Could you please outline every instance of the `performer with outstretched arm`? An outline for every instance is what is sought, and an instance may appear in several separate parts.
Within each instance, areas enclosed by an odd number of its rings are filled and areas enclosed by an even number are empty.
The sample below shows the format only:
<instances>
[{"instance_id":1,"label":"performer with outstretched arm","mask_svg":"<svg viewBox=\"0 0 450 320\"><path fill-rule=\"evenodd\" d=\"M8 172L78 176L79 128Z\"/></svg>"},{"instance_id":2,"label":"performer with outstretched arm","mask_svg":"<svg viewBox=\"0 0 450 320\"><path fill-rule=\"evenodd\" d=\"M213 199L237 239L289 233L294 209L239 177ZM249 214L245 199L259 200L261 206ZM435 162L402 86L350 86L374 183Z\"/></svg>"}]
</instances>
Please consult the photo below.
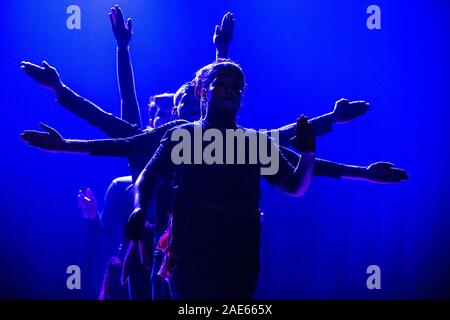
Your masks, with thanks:
<instances>
[{"instance_id":1,"label":"performer with outstretched arm","mask_svg":"<svg viewBox=\"0 0 450 320\"><path fill-rule=\"evenodd\" d=\"M193 137L195 129L205 130L215 129L225 134L227 129L248 131L236 125L236 114L239 109L244 85L244 76L241 68L233 62L222 62L209 65L210 71L205 76L205 89L202 96L207 105L205 117L199 121L181 126L168 132L152 159L138 178L135 189L136 193L135 208L128 224L128 235L132 240L139 241L149 197L155 186L165 179L173 180L175 193L170 244L166 251L166 264L169 268L171 289L174 299L251 299L256 289L259 272L260 216L259 209L261 164L195 164L183 163L175 166L172 157L172 150L177 143L170 136L180 130L187 130ZM305 193L312 179L315 154L315 139L310 125L304 116L297 122L297 144L304 152L295 168L290 165L270 139L264 134L258 134L258 139L266 139L272 151L279 153L279 167L274 174L263 177L289 194L299 197ZM225 157L230 149L222 145ZM247 145L245 151L248 157L250 150ZM193 157L196 151L192 144L192 152Z\"/></svg>"},{"instance_id":2,"label":"performer with outstretched arm","mask_svg":"<svg viewBox=\"0 0 450 320\"><path fill-rule=\"evenodd\" d=\"M111 136L126 136L144 132L138 128L115 117L103 111L93 104L72 92L62 83L56 70L46 63L43 68L24 62L23 67L27 73L40 82L52 88L58 95L58 101L64 104L69 110L76 111L87 120L98 127L108 130L117 129ZM164 135L163 129L158 132L149 133L133 138L116 141L89 142L89 146L82 145L86 142L80 141L61 140L61 143L56 142L57 147L51 145L50 139L47 147L55 150L86 153L94 155L107 155L133 157L139 158L138 164L132 167L142 168L151 156L159 143L159 139ZM376 182L397 182L406 178L406 173L402 170L395 168L390 163L375 163L368 167L360 167L344 165L323 160L315 159L315 165L316 169L314 174L332 177L354 177ZM366 112L368 104L362 101L350 102L346 100L341 100L336 103L333 112L311 120L312 127L316 136L329 132L333 124L350 120ZM234 19L231 14L227 13L222 21L221 26L217 26L214 37L217 53L217 61L223 61L228 55L228 46L223 46L223 39L228 39L225 43L230 43ZM290 139L295 135L296 123L284 127L280 129L281 144L291 146ZM129 51L118 48L118 73L120 82L120 60L125 64L128 60L131 73L125 67L123 74L132 75L131 63L129 59ZM295 164L299 156L288 150L282 150L286 154L292 154L287 158L292 158ZM121 97L124 92L133 92L135 99L134 86L131 90L120 84ZM178 106L183 106L183 101L196 101L187 95L178 101ZM51 131L55 141L61 139L59 135L44 124L44 127ZM33 139L33 135L39 133L28 131L23 137ZM145 146L151 146L147 154L143 156ZM131 21L129 20L126 26L131 29ZM122 96L122 111L124 107L124 100ZM172 126L184 123L179 121ZM198 109L198 104L191 109ZM128 100L132 106L133 99ZM125 52L120 59L119 54ZM167 125L166 130L171 128ZM111 22L115 21L111 17ZM99 123L98 119L103 119ZM41 140L38 145L44 141Z\"/></svg>"}]
</instances>

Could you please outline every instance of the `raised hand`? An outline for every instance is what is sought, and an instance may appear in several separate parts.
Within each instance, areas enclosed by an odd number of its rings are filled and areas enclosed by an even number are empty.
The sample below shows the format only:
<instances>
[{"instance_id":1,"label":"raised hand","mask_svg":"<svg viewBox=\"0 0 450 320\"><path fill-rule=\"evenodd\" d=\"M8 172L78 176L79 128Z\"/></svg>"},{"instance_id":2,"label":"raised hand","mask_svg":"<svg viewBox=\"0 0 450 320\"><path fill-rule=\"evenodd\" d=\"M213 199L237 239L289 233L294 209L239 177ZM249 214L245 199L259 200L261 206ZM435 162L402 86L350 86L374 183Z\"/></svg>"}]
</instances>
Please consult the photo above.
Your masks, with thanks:
<instances>
[{"instance_id":1,"label":"raised hand","mask_svg":"<svg viewBox=\"0 0 450 320\"><path fill-rule=\"evenodd\" d=\"M40 125L46 132L37 131L31 130L26 130L20 134L21 139L27 142L28 145L38 147L48 151L62 151L65 142L62 136L54 129L44 123L40 123Z\"/></svg>"},{"instance_id":2,"label":"raised hand","mask_svg":"<svg viewBox=\"0 0 450 320\"><path fill-rule=\"evenodd\" d=\"M213 43L215 44L217 52L217 58L228 58L228 53L229 45L231 41L233 34L234 24L235 20L233 14L228 11L223 17L221 25L222 26L216 25L215 30L213 37Z\"/></svg>"},{"instance_id":3,"label":"raised hand","mask_svg":"<svg viewBox=\"0 0 450 320\"><path fill-rule=\"evenodd\" d=\"M308 121L307 117L301 114L301 117L297 119L296 130L296 135L292 139L292 145L299 151L304 153L311 152L316 152L316 147L315 136L311 125Z\"/></svg>"},{"instance_id":4,"label":"raised hand","mask_svg":"<svg viewBox=\"0 0 450 320\"><path fill-rule=\"evenodd\" d=\"M391 183L400 182L408 179L408 175L406 171L402 169L396 168L393 163L385 162L377 162L372 164L367 167L367 179L374 182L387 183Z\"/></svg>"},{"instance_id":5,"label":"raised hand","mask_svg":"<svg viewBox=\"0 0 450 320\"><path fill-rule=\"evenodd\" d=\"M64 86L56 69L48 64L46 61L42 61L43 68L30 62L22 61L21 64L21 68L25 73L38 82L48 88L56 92Z\"/></svg>"},{"instance_id":6,"label":"raised hand","mask_svg":"<svg viewBox=\"0 0 450 320\"><path fill-rule=\"evenodd\" d=\"M124 17L122 11L118 5L116 5L110 10L109 17L111 22L113 33L116 39L118 47L127 47L131 41L132 35L132 21L130 17L125 24Z\"/></svg>"},{"instance_id":7,"label":"raised hand","mask_svg":"<svg viewBox=\"0 0 450 320\"><path fill-rule=\"evenodd\" d=\"M96 219L98 216L98 206L97 201L91 189L87 188L86 190L79 190L77 197L78 204L83 214L83 217L87 219Z\"/></svg>"},{"instance_id":8,"label":"raised hand","mask_svg":"<svg viewBox=\"0 0 450 320\"><path fill-rule=\"evenodd\" d=\"M335 104L334 109L332 113L335 123L344 123L354 119L355 118L361 116L366 113L370 106L370 104L364 101L350 101L346 99L339 99Z\"/></svg>"}]
</instances>

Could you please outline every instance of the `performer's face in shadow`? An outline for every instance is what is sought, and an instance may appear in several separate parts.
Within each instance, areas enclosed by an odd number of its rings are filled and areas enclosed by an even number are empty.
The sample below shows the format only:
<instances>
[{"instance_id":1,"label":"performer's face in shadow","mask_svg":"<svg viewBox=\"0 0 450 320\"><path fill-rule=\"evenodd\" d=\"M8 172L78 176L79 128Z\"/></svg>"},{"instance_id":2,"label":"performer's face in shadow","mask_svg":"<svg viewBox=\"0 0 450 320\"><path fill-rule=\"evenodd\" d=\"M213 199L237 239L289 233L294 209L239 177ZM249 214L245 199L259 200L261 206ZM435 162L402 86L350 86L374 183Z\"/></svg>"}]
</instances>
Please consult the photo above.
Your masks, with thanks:
<instances>
[{"instance_id":1,"label":"performer's face in shadow","mask_svg":"<svg viewBox=\"0 0 450 320\"><path fill-rule=\"evenodd\" d=\"M199 120L200 116L200 103L194 93L194 89L190 86L183 94L177 106L176 105L178 118L185 120L190 121L190 122Z\"/></svg>"},{"instance_id":2,"label":"performer's face in shadow","mask_svg":"<svg viewBox=\"0 0 450 320\"><path fill-rule=\"evenodd\" d=\"M164 124L174 119L171 110L172 98L161 98L153 100L149 108L149 127L154 128Z\"/></svg>"},{"instance_id":3,"label":"performer's face in shadow","mask_svg":"<svg viewBox=\"0 0 450 320\"><path fill-rule=\"evenodd\" d=\"M243 76L236 70L230 68L226 68L218 71L215 75L206 92L206 97L208 101L208 108L213 109L217 108L220 112L231 112L235 113L239 110L242 98L243 82Z\"/></svg>"}]
</instances>

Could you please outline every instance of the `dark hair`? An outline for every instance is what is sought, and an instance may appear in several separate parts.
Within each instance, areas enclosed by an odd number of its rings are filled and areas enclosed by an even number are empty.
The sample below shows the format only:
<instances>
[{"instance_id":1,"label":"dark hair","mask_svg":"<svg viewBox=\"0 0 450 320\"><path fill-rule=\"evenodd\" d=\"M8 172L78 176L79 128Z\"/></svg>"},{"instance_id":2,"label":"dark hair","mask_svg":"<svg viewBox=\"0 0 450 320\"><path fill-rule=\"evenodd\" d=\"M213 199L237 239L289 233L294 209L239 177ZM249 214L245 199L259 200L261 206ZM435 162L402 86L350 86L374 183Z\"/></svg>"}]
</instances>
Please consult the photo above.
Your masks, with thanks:
<instances>
[{"instance_id":1,"label":"dark hair","mask_svg":"<svg viewBox=\"0 0 450 320\"><path fill-rule=\"evenodd\" d=\"M156 103L157 104L163 109L172 109L173 105L173 100L174 94L172 93L165 93L156 95L150 97L148 106L150 109L154 107Z\"/></svg>"},{"instance_id":2,"label":"dark hair","mask_svg":"<svg viewBox=\"0 0 450 320\"><path fill-rule=\"evenodd\" d=\"M173 97L173 104L176 108L180 102L181 99L184 94L191 95L195 96L194 89L195 91L195 86L193 82L194 81L188 81L179 88L175 93Z\"/></svg>"},{"instance_id":3,"label":"dark hair","mask_svg":"<svg viewBox=\"0 0 450 320\"><path fill-rule=\"evenodd\" d=\"M241 78L242 84L242 90L245 86L245 80L244 73L240 65L236 63L231 60L221 60L217 62L214 62L203 67L196 72L195 77L193 81L195 85L195 93L199 98L203 88L207 88L211 83L218 72L227 69L235 71Z\"/></svg>"}]
</instances>

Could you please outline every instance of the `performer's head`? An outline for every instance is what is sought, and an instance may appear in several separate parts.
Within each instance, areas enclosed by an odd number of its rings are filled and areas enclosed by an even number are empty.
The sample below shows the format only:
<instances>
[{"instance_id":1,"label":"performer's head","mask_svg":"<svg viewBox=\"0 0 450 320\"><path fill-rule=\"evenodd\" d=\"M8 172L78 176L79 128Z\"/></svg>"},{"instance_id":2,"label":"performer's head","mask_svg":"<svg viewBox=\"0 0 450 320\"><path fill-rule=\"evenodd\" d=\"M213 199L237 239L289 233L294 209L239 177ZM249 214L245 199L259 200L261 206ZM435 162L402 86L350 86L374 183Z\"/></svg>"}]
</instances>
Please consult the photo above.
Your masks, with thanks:
<instances>
[{"instance_id":1,"label":"performer's head","mask_svg":"<svg viewBox=\"0 0 450 320\"><path fill-rule=\"evenodd\" d=\"M149 108L149 121L148 125L151 129L161 125L173 120L173 116L172 112L173 106L173 100L174 94L170 93L162 93L164 94L155 95L150 97Z\"/></svg>"},{"instance_id":2,"label":"performer's head","mask_svg":"<svg viewBox=\"0 0 450 320\"><path fill-rule=\"evenodd\" d=\"M195 87L192 81L189 81L181 86L174 95L173 102L175 110L175 115L177 118L186 120L191 122L199 120L200 116L200 112L199 101L195 94Z\"/></svg>"},{"instance_id":3,"label":"performer's head","mask_svg":"<svg viewBox=\"0 0 450 320\"><path fill-rule=\"evenodd\" d=\"M236 63L229 60L210 64L200 69L196 74L195 80L196 88L196 93L200 98L202 109L207 108L206 112L215 112L236 114L239 109L241 103L242 93L245 86L245 82L243 70L237 63Z\"/></svg>"}]
</instances>

